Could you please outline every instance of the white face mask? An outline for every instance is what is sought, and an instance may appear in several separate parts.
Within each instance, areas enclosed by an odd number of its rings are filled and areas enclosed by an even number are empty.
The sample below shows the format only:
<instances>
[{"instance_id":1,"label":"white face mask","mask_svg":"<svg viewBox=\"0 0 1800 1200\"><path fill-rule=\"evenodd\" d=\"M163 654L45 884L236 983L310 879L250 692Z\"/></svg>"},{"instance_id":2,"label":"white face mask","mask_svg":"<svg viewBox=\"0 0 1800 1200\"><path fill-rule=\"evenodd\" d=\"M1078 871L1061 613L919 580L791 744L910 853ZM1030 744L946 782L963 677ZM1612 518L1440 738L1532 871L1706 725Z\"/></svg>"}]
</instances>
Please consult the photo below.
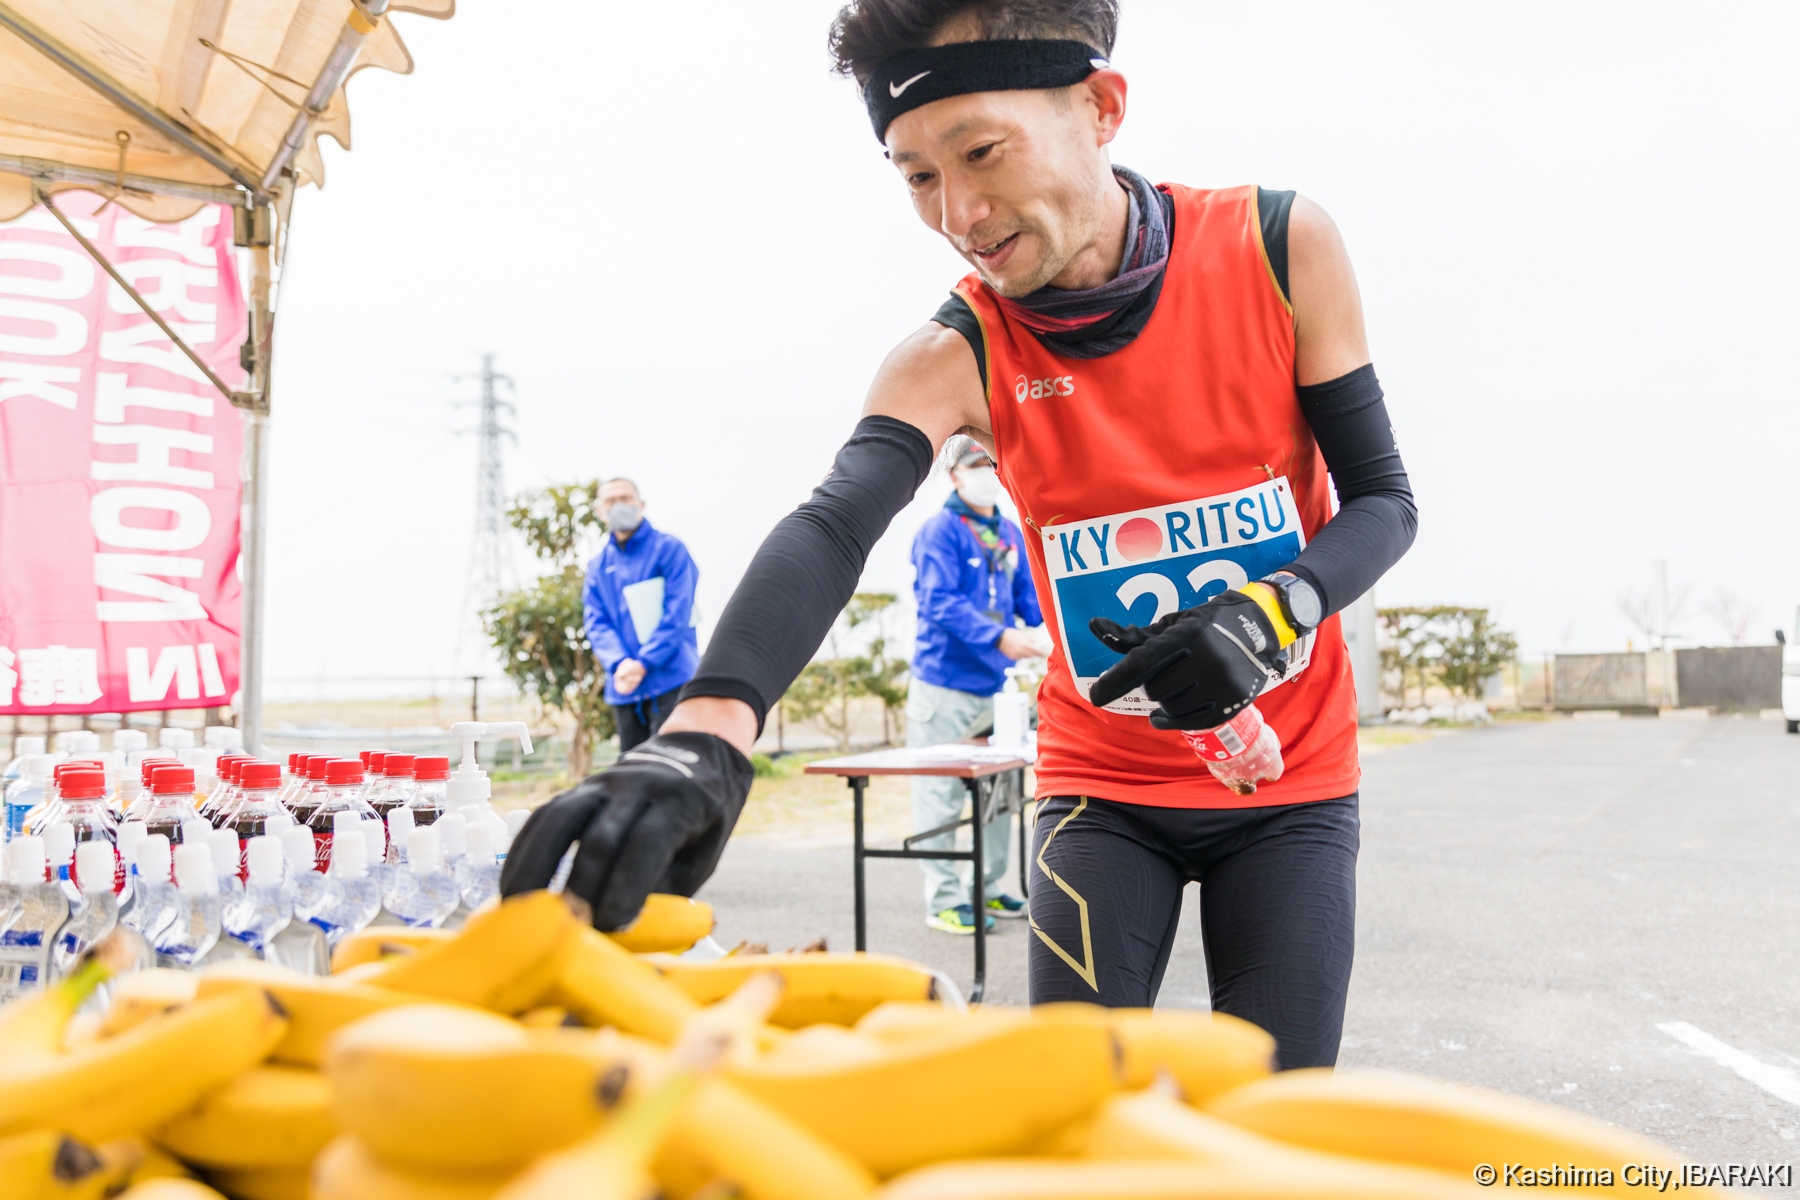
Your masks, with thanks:
<instances>
[{"instance_id":1,"label":"white face mask","mask_svg":"<svg viewBox=\"0 0 1800 1200\"><path fill-rule=\"evenodd\" d=\"M958 492L966 503L978 508L993 507L1002 492L995 468L990 467L966 468L959 471Z\"/></svg>"},{"instance_id":2,"label":"white face mask","mask_svg":"<svg viewBox=\"0 0 1800 1200\"><path fill-rule=\"evenodd\" d=\"M619 502L608 507L603 514L610 531L630 534L641 524L641 506L625 502Z\"/></svg>"}]
</instances>

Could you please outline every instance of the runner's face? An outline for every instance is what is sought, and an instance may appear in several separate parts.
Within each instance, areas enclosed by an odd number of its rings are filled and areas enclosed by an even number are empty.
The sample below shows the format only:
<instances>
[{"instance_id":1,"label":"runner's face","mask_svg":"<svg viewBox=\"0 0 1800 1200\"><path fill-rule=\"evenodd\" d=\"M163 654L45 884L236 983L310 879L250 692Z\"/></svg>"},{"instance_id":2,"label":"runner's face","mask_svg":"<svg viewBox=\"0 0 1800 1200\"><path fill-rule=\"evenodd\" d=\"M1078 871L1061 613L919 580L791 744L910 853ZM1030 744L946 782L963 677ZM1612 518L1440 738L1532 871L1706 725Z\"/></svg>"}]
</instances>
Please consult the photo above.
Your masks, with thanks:
<instances>
[{"instance_id":1,"label":"runner's face","mask_svg":"<svg viewBox=\"0 0 1800 1200\"><path fill-rule=\"evenodd\" d=\"M890 158L901 173L921 220L940 234L1003 296L1020 297L1054 281L1070 287L1062 277L1085 256L1106 253L1097 243L1106 191L1116 188L1105 151L1123 115L1123 80L1114 72L1102 72L1059 96L1047 91L988 92L945 98L909 111L893 121L886 134Z\"/></svg>"}]
</instances>

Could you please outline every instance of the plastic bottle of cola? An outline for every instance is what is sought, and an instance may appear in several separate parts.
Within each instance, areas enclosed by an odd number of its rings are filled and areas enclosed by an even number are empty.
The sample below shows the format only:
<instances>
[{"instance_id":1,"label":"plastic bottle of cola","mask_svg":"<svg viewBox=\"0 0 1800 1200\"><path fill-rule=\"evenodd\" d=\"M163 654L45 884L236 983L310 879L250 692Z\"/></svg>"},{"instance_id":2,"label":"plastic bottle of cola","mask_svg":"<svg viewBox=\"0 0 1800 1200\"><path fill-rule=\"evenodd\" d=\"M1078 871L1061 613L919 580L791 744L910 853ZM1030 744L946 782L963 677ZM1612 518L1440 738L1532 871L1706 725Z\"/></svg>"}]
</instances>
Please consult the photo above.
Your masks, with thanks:
<instances>
[{"instance_id":1,"label":"plastic bottle of cola","mask_svg":"<svg viewBox=\"0 0 1800 1200\"><path fill-rule=\"evenodd\" d=\"M1218 780L1235 794L1254 795L1259 782L1279 780L1284 770L1279 737L1251 703L1225 724L1207 730L1179 732Z\"/></svg>"}]
</instances>

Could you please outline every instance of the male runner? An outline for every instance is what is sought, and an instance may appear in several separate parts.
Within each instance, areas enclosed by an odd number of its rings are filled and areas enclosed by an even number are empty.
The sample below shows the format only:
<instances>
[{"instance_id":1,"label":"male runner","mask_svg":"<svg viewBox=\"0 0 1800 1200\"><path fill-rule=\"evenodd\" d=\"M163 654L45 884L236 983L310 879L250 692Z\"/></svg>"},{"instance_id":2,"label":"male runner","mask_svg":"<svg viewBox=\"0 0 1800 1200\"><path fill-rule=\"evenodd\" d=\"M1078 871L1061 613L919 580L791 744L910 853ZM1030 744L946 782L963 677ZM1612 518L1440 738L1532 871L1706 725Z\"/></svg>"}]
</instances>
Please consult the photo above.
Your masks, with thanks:
<instances>
[{"instance_id":1,"label":"male runner","mask_svg":"<svg viewBox=\"0 0 1800 1200\"><path fill-rule=\"evenodd\" d=\"M831 39L841 69L857 78L874 127L922 219L975 267L932 321L900 343L879 369L857 428L812 498L771 532L726 610L700 667L659 736L534 814L508 858L503 891L542 886L572 842L580 841L568 887L592 901L598 928L627 924L650 889L692 894L715 866L752 779L746 756L767 711L809 659L854 589L869 549L927 475L936 448L961 431L987 446L1025 522L1030 563L1058 647L1041 692L1030 960L1031 1001L1153 1002L1173 943L1184 883L1197 879L1212 1004L1271 1031L1284 1069L1335 1062L1352 954L1358 782L1354 693L1336 612L1366 591L1411 543L1417 516L1368 354L1355 278L1335 226L1314 203L1251 186L1208 191L1151 183L1107 158L1126 111L1127 81L1108 61L1118 20L1115 0L859 0L840 11ZM1216 728L1253 702L1282 740L1286 773L1243 797L1218 784L1178 731ZM1341 507L1332 515L1328 471Z\"/></svg>"}]
</instances>

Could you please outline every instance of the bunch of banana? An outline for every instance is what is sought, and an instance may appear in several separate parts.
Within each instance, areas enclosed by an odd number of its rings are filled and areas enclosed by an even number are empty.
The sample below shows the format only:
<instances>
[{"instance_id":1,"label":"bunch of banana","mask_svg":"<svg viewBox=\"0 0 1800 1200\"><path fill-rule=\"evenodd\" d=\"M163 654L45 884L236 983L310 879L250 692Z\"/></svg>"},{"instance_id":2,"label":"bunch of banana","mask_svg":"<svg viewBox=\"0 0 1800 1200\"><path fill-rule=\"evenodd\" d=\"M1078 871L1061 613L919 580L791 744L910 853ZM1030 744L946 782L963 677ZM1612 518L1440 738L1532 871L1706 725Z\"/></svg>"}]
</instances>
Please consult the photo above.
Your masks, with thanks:
<instances>
[{"instance_id":1,"label":"bunch of banana","mask_svg":"<svg viewBox=\"0 0 1800 1200\"><path fill-rule=\"evenodd\" d=\"M626 928L609 935L619 945L634 953L670 952L679 953L689 949L713 931L715 920L711 905L689 898L652 892L634 921Z\"/></svg>"},{"instance_id":2,"label":"bunch of banana","mask_svg":"<svg viewBox=\"0 0 1800 1200\"><path fill-rule=\"evenodd\" d=\"M785 983L781 1004L769 1018L774 1025L796 1029L819 1023L851 1025L880 1004L891 1001L925 1001L935 999L935 980L929 969L903 959L864 953L815 952L790 954L737 954L708 962L658 958L655 963L663 976L698 1004L709 1004L729 994L758 972L774 970Z\"/></svg>"}]
</instances>

